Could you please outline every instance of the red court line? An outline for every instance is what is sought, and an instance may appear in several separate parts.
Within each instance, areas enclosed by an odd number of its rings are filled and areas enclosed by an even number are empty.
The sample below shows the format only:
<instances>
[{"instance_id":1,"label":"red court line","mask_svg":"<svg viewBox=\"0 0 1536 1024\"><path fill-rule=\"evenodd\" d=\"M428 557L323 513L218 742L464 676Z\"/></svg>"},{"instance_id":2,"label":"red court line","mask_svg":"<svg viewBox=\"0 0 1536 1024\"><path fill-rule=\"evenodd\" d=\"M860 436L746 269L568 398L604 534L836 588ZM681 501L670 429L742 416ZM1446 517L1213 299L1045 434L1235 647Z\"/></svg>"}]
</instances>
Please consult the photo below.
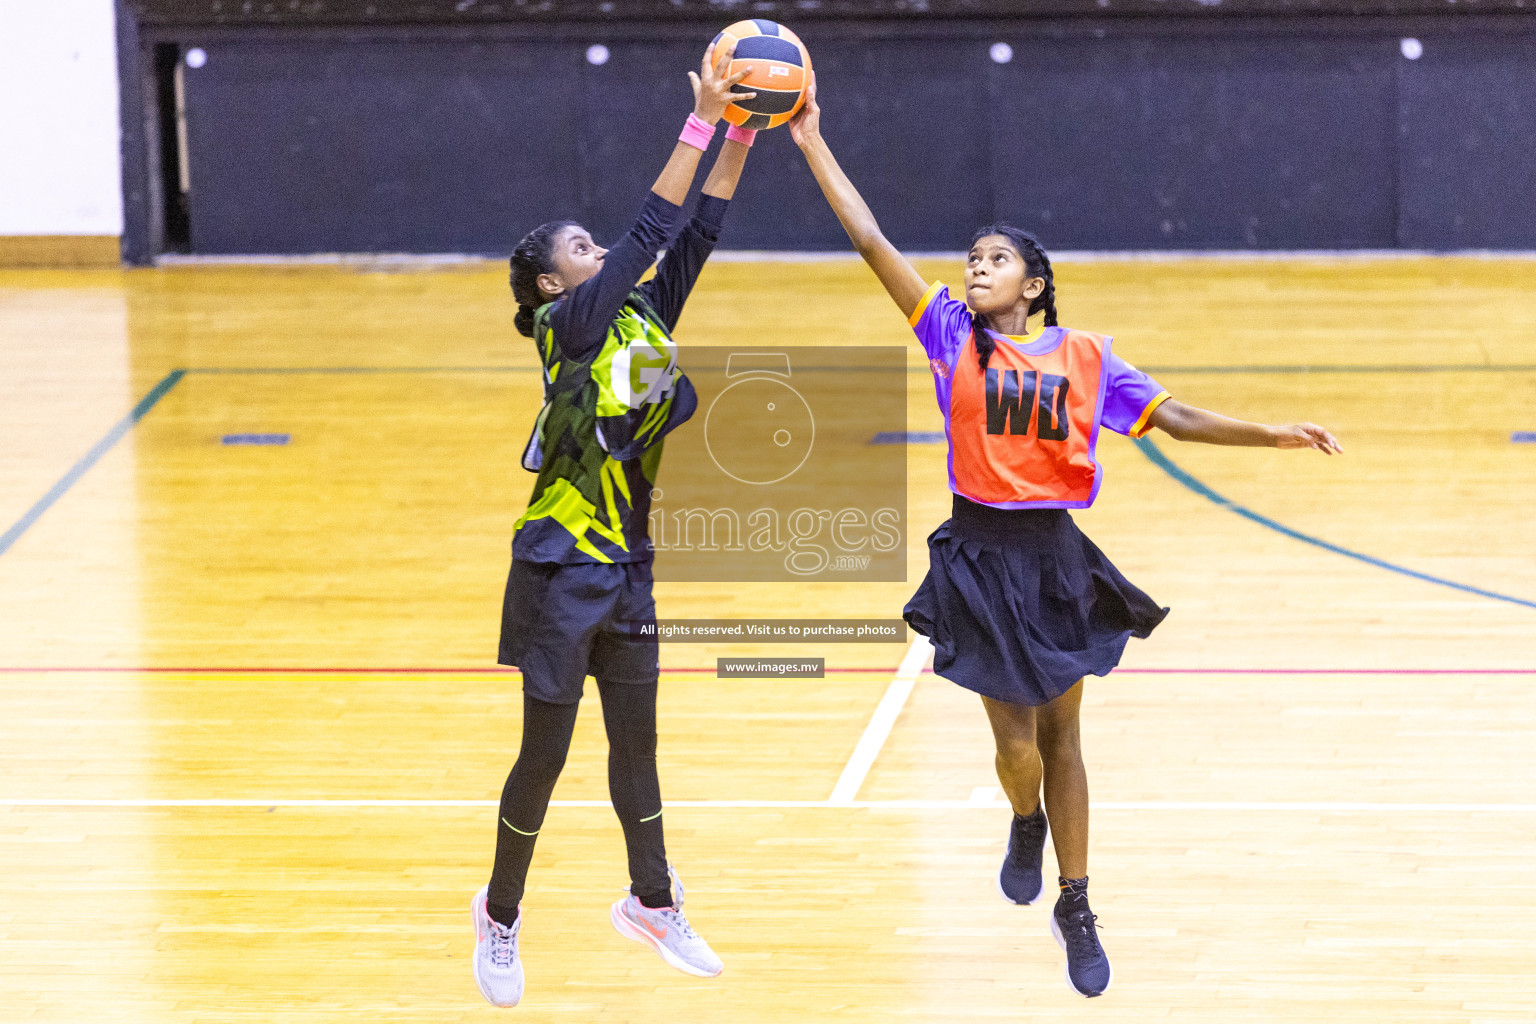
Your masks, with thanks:
<instances>
[{"instance_id":1,"label":"red court line","mask_svg":"<svg viewBox=\"0 0 1536 1024\"><path fill-rule=\"evenodd\" d=\"M1115 674L1229 674L1252 675L1527 675L1536 674L1536 667L1530 668L1286 668L1130 668L1114 670Z\"/></svg>"},{"instance_id":2,"label":"red court line","mask_svg":"<svg viewBox=\"0 0 1536 1024\"><path fill-rule=\"evenodd\" d=\"M34 673L299 674L329 675L334 674L374 675L431 674L454 675L520 675L516 668L390 667L272 667L208 666L197 667L45 666L0 666L0 673ZM1491 675L1536 675L1536 668L1259 668L1226 667L1222 668L1121 668L1114 671L1116 675ZM826 667L826 673L865 674L895 674L899 668L894 667ZM700 667L661 668L661 674L692 674L717 673L716 668ZM933 675L933 669L925 668L923 674Z\"/></svg>"},{"instance_id":3,"label":"red court line","mask_svg":"<svg viewBox=\"0 0 1536 1024\"><path fill-rule=\"evenodd\" d=\"M0 673L151 673L174 674L183 673L232 674L373 674L520 675L519 669L503 667L473 668L433 667L275 667L208 666L198 667L46 666L0 666ZM893 674L897 669L881 667L860 668L852 667L827 667L824 671L834 673ZM661 674L694 673L717 673L716 667L691 667L661 668Z\"/></svg>"}]
</instances>

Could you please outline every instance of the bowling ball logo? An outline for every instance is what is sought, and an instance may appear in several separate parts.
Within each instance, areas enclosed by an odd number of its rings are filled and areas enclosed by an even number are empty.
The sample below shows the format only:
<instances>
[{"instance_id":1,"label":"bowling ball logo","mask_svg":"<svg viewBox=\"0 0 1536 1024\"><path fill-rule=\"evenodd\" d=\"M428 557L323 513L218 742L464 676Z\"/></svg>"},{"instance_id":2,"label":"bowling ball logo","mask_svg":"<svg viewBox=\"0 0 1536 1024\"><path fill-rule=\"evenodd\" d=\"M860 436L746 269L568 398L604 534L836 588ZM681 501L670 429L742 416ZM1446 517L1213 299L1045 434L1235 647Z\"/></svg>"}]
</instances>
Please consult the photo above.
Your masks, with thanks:
<instances>
[{"instance_id":1,"label":"bowling ball logo","mask_svg":"<svg viewBox=\"0 0 1536 1024\"><path fill-rule=\"evenodd\" d=\"M705 416L704 432L706 447L716 466L730 478L746 484L765 485L779 482L794 474L807 460L814 444L815 428L812 412L800 393L790 385L790 358L784 353L732 353L727 360L726 379L732 381L713 399Z\"/></svg>"}]
</instances>

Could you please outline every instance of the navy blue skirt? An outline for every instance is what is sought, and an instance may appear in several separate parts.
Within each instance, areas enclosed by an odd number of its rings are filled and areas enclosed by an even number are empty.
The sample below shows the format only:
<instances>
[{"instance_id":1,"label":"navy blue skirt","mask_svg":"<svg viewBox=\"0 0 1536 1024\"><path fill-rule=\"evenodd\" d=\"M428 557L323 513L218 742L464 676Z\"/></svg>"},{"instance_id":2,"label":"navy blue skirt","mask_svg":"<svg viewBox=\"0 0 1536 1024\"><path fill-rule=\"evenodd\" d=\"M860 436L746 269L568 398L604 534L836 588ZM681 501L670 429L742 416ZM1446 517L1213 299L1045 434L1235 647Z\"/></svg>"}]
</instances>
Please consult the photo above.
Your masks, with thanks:
<instances>
[{"instance_id":1,"label":"navy blue skirt","mask_svg":"<svg viewBox=\"0 0 1536 1024\"><path fill-rule=\"evenodd\" d=\"M953 516L929 535L930 571L902 612L907 624L933 642L935 673L992 699L1033 706L1055 699L1086 675L1105 675L1117 665L1130 636L1146 638L1169 612L1127 580L1077 527L1066 510L998 510L955 496Z\"/></svg>"}]
</instances>

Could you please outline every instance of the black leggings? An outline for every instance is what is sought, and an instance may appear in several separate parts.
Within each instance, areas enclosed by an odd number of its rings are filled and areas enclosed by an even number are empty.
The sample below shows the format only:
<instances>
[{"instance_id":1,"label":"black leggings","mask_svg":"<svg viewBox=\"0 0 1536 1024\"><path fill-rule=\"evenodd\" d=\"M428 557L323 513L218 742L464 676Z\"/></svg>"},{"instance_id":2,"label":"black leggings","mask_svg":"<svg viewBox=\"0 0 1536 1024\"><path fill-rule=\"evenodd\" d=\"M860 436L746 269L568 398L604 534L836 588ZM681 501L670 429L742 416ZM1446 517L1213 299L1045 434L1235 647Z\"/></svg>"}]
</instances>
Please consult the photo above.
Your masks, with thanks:
<instances>
[{"instance_id":1,"label":"black leggings","mask_svg":"<svg viewBox=\"0 0 1536 1024\"><path fill-rule=\"evenodd\" d=\"M612 802L626 837L632 892L647 907L671 906L672 898L662 828L661 805L655 755L657 683L616 683L597 680L609 746L608 775ZM568 752L579 704L553 704L525 695L523 735L520 754L505 783L500 803L495 860L488 896L491 916L508 925L513 921L522 898L535 842Z\"/></svg>"}]
</instances>

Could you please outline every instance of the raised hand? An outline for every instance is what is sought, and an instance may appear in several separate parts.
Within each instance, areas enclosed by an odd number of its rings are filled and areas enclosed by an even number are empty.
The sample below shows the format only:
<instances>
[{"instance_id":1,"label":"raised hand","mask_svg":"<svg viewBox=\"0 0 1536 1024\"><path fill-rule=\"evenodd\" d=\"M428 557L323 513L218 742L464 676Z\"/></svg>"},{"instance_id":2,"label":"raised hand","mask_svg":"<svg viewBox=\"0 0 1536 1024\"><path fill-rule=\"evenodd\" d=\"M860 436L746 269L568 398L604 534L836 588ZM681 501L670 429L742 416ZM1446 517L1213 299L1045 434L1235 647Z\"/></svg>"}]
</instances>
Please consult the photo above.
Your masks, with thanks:
<instances>
[{"instance_id":1,"label":"raised hand","mask_svg":"<svg viewBox=\"0 0 1536 1024\"><path fill-rule=\"evenodd\" d=\"M753 69L750 65L735 74L728 74L735 47L734 42L713 68L710 64L710 54L712 47L706 47L699 72L689 71L689 77L695 98L695 116L712 126L722 118L725 109L731 102L754 98L755 92L733 92L732 88L743 80Z\"/></svg>"},{"instance_id":2,"label":"raised hand","mask_svg":"<svg viewBox=\"0 0 1536 1024\"><path fill-rule=\"evenodd\" d=\"M819 136L819 119L820 111L816 99L816 79L813 71L802 108L788 123L792 138L797 145L804 146L808 140Z\"/></svg>"},{"instance_id":3,"label":"raised hand","mask_svg":"<svg viewBox=\"0 0 1536 1024\"><path fill-rule=\"evenodd\" d=\"M1313 448L1329 455L1342 453L1342 446L1329 432L1319 426L1309 423L1299 423L1277 428L1276 447L1283 449Z\"/></svg>"}]
</instances>

